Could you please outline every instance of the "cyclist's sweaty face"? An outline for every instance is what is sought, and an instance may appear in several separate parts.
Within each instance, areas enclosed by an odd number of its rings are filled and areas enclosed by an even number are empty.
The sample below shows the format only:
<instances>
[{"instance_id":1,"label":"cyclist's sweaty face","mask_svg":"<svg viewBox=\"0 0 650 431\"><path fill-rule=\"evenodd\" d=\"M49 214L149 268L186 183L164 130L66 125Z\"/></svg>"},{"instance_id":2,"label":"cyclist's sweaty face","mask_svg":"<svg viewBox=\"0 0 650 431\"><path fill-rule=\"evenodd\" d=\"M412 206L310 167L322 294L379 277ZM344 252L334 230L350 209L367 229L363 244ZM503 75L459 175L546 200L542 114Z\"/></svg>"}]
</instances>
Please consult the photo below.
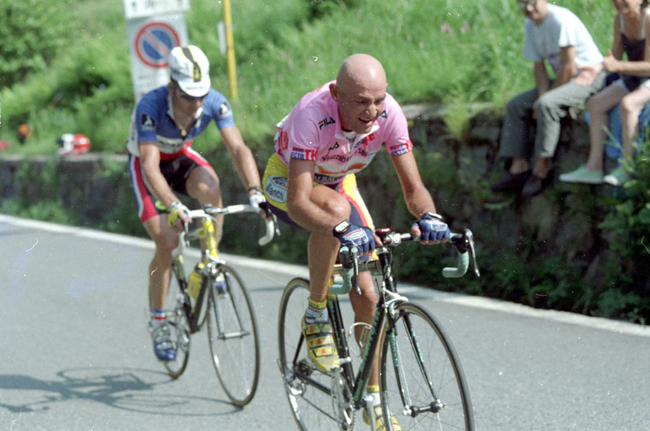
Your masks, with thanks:
<instances>
[{"instance_id":1,"label":"cyclist's sweaty face","mask_svg":"<svg viewBox=\"0 0 650 431\"><path fill-rule=\"evenodd\" d=\"M347 83L342 86L336 86L336 90L332 92L333 96L339 105L339 112L342 130L353 131L359 134L368 133L370 132L375 122L382 112L386 95L386 83L366 82L362 83L356 82L351 83Z\"/></svg>"}]
</instances>

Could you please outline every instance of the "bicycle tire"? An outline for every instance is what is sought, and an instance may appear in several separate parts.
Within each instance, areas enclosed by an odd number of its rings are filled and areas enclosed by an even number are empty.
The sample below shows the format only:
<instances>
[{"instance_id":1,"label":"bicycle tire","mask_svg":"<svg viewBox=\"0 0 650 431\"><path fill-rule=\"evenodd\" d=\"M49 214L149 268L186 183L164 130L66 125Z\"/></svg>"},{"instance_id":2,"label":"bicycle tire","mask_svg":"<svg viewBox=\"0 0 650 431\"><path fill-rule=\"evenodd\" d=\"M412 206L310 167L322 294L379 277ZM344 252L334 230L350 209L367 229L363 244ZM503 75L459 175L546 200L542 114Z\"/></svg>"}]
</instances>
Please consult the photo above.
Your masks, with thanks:
<instances>
[{"instance_id":1,"label":"bicycle tire","mask_svg":"<svg viewBox=\"0 0 650 431\"><path fill-rule=\"evenodd\" d=\"M229 399L237 406L243 406L249 403L255 394L259 380L260 360L259 344L255 317L250 297L242 280L234 269L224 264L219 264L217 276L209 279L208 313L206 318L208 329L208 338L213 365L221 385ZM226 293L219 293L216 287L216 281L219 276L224 277L228 289Z\"/></svg>"},{"instance_id":2,"label":"bicycle tire","mask_svg":"<svg viewBox=\"0 0 650 431\"><path fill-rule=\"evenodd\" d=\"M294 418L299 428L304 431L340 429L352 429L354 422L354 414L349 423L340 419L334 405L334 398L326 392L309 383L307 379L297 377L298 373L317 383L324 389L331 392L333 376L320 371L312 365L307 355L306 343L301 340L301 323L308 301L310 290L308 280L301 278L295 278L288 283L283 292L280 304L278 328L279 354L279 365L285 389Z\"/></svg>"},{"instance_id":3,"label":"bicycle tire","mask_svg":"<svg viewBox=\"0 0 650 431\"><path fill-rule=\"evenodd\" d=\"M394 430L390 418L392 412L402 429L417 430L474 430L473 412L468 388L458 356L446 332L433 316L423 308L415 304L405 303L396 307L395 324L396 332L392 331L390 325L386 324L383 336L380 375L380 385L384 423L388 425L386 430Z\"/></svg>"},{"instance_id":4,"label":"bicycle tire","mask_svg":"<svg viewBox=\"0 0 650 431\"><path fill-rule=\"evenodd\" d=\"M176 358L172 361L164 361L163 363L169 375L174 378L178 378L185 370L188 364L190 348L190 325L184 309L183 295L181 294L178 282L175 277L172 277L169 288L167 299L167 319L171 332L172 342L176 351Z\"/></svg>"}]
</instances>

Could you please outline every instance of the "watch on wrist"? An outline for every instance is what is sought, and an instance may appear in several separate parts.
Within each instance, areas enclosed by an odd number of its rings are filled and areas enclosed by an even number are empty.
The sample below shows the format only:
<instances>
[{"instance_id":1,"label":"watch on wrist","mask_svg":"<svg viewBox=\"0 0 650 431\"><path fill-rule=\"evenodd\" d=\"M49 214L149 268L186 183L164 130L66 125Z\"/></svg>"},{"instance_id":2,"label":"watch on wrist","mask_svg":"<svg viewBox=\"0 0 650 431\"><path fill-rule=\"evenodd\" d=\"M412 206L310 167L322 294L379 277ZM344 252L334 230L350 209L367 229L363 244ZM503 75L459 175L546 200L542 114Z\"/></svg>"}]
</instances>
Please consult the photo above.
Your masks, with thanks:
<instances>
[{"instance_id":1,"label":"watch on wrist","mask_svg":"<svg viewBox=\"0 0 650 431\"><path fill-rule=\"evenodd\" d=\"M333 235L337 238L338 238L343 234L349 230L351 226L351 225L350 221L344 220L338 224L333 227Z\"/></svg>"},{"instance_id":2,"label":"watch on wrist","mask_svg":"<svg viewBox=\"0 0 650 431\"><path fill-rule=\"evenodd\" d=\"M427 215L433 218L435 218L442 221L443 219L444 218L440 215L436 213L430 212L426 212L422 215L421 219L422 218Z\"/></svg>"}]
</instances>

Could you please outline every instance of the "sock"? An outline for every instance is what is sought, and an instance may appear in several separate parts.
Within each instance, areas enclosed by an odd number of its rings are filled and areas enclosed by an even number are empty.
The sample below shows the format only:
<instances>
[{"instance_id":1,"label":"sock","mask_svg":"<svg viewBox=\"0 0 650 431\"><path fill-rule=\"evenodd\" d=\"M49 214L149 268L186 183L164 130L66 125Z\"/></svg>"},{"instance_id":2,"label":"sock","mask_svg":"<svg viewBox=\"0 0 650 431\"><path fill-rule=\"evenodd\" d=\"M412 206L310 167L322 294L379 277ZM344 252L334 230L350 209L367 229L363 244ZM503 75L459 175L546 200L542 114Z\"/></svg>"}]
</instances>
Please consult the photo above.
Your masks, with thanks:
<instances>
[{"instance_id":1,"label":"sock","mask_svg":"<svg viewBox=\"0 0 650 431\"><path fill-rule=\"evenodd\" d=\"M152 326L155 327L162 325L166 320L166 309L159 310L152 307L152 316L151 318Z\"/></svg>"},{"instance_id":2,"label":"sock","mask_svg":"<svg viewBox=\"0 0 650 431\"><path fill-rule=\"evenodd\" d=\"M367 385L366 389L366 393L371 396L373 397L372 404L373 407L379 406L381 403L380 395L379 390L379 385Z\"/></svg>"},{"instance_id":3,"label":"sock","mask_svg":"<svg viewBox=\"0 0 650 431\"><path fill-rule=\"evenodd\" d=\"M327 300L320 302L313 301L310 297L309 299L309 305L305 314L305 322L309 323L313 323L317 322L322 323L328 321L328 311L326 307L327 303Z\"/></svg>"}]
</instances>

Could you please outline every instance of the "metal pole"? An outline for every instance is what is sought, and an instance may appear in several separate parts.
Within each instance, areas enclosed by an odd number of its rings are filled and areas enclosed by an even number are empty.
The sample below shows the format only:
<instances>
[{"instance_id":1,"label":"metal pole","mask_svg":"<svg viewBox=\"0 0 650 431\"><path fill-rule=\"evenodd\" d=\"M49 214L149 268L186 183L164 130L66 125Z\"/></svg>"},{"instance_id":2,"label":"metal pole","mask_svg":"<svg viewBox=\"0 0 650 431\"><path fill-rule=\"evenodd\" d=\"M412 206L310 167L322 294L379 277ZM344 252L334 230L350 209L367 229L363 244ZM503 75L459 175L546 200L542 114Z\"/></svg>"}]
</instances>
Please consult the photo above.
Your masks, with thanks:
<instances>
[{"instance_id":1,"label":"metal pole","mask_svg":"<svg viewBox=\"0 0 650 431\"><path fill-rule=\"evenodd\" d=\"M230 0L223 0L223 5L224 21L226 32L227 59L229 82L230 94L232 99L238 99L237 88L237 79L235 58L234 45L233 29L231 11Z\"/></svg>"}]
</instances>

